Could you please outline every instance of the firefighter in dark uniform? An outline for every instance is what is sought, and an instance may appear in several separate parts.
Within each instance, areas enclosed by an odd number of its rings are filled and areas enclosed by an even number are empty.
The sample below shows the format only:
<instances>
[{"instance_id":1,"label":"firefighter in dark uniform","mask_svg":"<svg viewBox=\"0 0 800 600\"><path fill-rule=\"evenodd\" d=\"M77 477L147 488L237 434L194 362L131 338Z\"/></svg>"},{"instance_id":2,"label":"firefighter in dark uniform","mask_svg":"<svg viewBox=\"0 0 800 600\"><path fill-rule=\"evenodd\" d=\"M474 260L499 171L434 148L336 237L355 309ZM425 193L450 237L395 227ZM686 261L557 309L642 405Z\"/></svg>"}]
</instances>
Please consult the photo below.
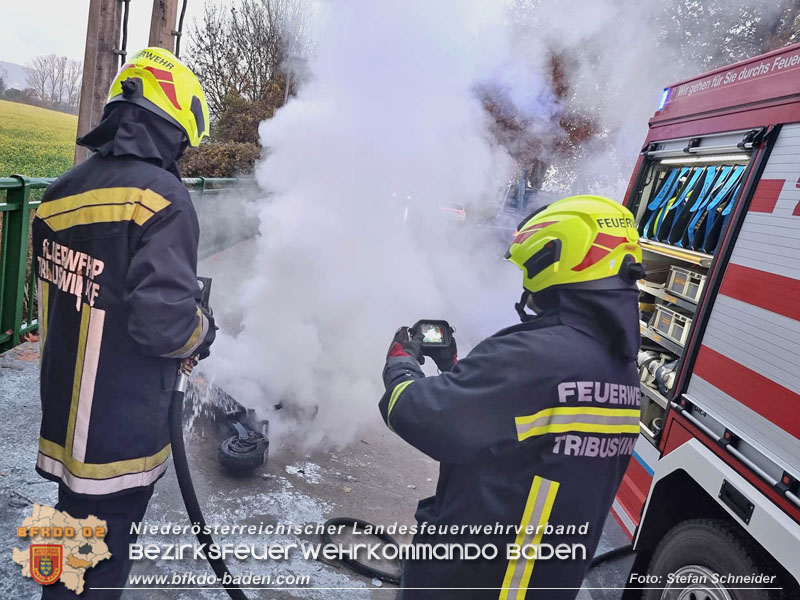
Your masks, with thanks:
<instances>
[{"instance_id":1,"label":"firefighter in dark uniform","mask_svg":"<svg viewBox=\"0 0 800 600\"><path fill-rule=\"evenodd\" d=\"M113 557L86 571L84 598L118 598L122 591L91 590L98 587L124 587L129 569L128 545L137 539L130 531L130 523L142 520L155 483L166 471L170 454L167 413L180 359L207 355L215 334L213 316L200 308L196 270L199 227L195 211L176 164L188 144L197 146L208 131L208 109L201 86L193 73L165 49L148 48L133 55L113 81L101 123L77 142L95 152L89 159L64 174L47 189L32 226L40 315L42 421L36 470L44 477L59 483L58 508L79 519L91 514L108 522L106 542ZM77 597L60 583L44 587L44 598Z\"/></svg>"},{"instance_id":2,"label":"firefighter in dark uniform","mask_svg":"<svg viewBox=\"0 0 800 600\"><path fill-rule=\"evenodd\" d=\"M401 327L392 342L383 374L386 390L379 407L387 426L409 443L441 463L436 495L418 503L415 544L474 544L498 547L498 556L463 561L457 554L438 560L405 560L401 586L401 598L467 598L572 600L576 595L597 545L617 489L628 464L639 430L640 394L635 360L640 342L636 280L643 276L640 247L631 212L611 199L581 195L558 201L534 213L520 224L506 257L522 269L524 292L517 309L523 323L504 329L481 342L462 360L457 360L455 344L429 353L442 373L426 378L420 368L420 335ZM563 558L549 557L548 545L554 548L568 543Z\"/></svg>"}]
</instances>

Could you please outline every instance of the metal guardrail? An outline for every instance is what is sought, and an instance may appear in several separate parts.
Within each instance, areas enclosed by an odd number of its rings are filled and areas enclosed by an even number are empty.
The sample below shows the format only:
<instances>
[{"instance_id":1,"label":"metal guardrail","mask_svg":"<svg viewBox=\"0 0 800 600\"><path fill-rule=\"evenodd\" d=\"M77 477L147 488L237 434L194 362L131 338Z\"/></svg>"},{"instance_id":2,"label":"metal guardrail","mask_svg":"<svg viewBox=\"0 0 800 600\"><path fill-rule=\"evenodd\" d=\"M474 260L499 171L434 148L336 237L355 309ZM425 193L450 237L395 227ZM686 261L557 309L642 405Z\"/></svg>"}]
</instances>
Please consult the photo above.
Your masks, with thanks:
<instances>
[{"instance_id":1,"label":"metal guardrail","mask_svg":"<svg viewBox=\"0 0 800 600\"><path fill-rule=\"evenodd\" d=\"M20 176L14 176L9 178L0 178L0 190L5 190L5 201L0 201L0 214L2 218L0 225L0 352L19 344L24 334L37 329L38 323L34 312L35 278L35 270L31 268L30 235L31 212L41 201L37 198L31 198L31 191L46 188L52 179L31 179Z\"/></svg>"},{"instance_id":2,"label":"metal guardrail","mask_svg":"<svg viewBox=\"0 0 800 600\"><path fill-rule=\"evenodd\" d=\"M36 298L36 277L32 262L30 227L36 207L40 204L43 191L55 179L51 178L31 178L16 175L0 179L0 353L20 344L25 334L33 332L38 328ZM229 226L215 227L221 221L220 216L232 211L222 211L212 199L224 193L239 192L234 197L241 199L247 186L253 186L252 180L233 178L184 178L183 182L188 189L197 209L202 231L200 254L201 258L219 251L256 232L254 224L248 228L236 228L240 235L234 238L229 232L234 230ZM228 223L242 222L241 214L228 214L221 222Z\"/></svg>"}]
</instances>

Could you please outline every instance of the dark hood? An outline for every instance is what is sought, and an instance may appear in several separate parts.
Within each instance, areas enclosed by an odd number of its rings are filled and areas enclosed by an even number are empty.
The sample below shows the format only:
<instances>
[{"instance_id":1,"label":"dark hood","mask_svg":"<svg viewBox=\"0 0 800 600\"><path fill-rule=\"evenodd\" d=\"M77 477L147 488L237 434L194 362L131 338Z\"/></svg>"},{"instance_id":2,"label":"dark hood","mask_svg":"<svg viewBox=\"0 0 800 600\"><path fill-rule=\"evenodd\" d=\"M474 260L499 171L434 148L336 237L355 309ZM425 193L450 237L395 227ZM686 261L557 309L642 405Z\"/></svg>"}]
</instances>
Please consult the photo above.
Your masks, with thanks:
<instances>
[{"instance_id":1,"label":"dark hood","mask_svg":"<svg viewBox=\"0 0 800 600\"><path fill-rule=\"evenodd\" d=\"M640 344L638 293L637 289L624 289L600 291L594 290L570 290L567 286L535 295L534 300L537 306L548 312L556 310L562 323L593 337L608 347L610 351L630 360L636 359Z\"/></svg>"},{"instance_id":2,"label":"dark hood","mask_svg":"<svg viewBox=\"0 0 800 600\"><path fill-rule=\"evenodd\" d=\"M103 156L133 157L153 163L180 178L177 162L187 145L186 136L181 129L162 118L136 105L126 102L114 102L106 106L101 122L92 130L76 142Z\"/></svg>"}]
</instances>

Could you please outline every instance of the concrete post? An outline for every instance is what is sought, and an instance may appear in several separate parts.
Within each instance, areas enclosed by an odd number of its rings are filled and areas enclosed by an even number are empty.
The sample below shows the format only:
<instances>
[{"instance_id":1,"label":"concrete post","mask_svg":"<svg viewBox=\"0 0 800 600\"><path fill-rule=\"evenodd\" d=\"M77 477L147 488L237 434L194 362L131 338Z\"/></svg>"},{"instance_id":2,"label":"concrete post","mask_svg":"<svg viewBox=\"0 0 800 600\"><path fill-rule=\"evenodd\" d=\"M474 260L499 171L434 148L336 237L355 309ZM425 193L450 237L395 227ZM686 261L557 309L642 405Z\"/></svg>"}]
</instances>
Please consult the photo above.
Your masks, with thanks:
<instances>
[{"instance_id":1,"label":"concrete post","mask_svg":"<svg viewBox=\"0 0 800 600\"><path fill-rule=\"evenodd\" d=\"M167 49L171 52L175 52L175 37L173 33L176 29L178 0L153 0L153 9L151 19L151 24L149 38L149 46L155 46Z\"/></svg>"},{"instance_id":2,"label":"concrete post","mask_svg":"<svg viewBox=\"0 0 800 600\"><path fill-rule=\"evenodd\" d=\"M77 133L79 138L99 123L110 85L119 68L119 58L115 51L119 48L121 15L121 2L117 0L90 0L81 92ZM89 150L76 145L75 156L75 165L88 158Z\"/></svg>"}]
</instances>

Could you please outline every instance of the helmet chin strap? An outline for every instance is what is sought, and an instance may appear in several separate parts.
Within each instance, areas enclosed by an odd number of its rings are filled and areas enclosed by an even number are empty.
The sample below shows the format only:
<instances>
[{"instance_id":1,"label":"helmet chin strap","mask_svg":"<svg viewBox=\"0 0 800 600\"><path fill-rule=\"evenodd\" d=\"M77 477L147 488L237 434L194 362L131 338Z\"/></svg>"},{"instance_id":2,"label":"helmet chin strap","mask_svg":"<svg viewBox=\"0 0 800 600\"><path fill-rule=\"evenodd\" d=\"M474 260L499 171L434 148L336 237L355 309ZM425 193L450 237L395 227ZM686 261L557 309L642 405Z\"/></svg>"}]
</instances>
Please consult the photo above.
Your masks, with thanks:
<instances>
[{"instance_id":1,"label":"helmet chin strap","mask_svg":"<svg viewBox=\"0 0 800 600\"><path fill-rule=\"evenodd\" d=\"M519 302L514 305L517 312L520 318L521 322L528 322L535 319L536 315L526 312L526 308L528 304L528 301L532 296L531 292L527 290L523 290L521 297Z\"/></svg>"}]
</instances>

